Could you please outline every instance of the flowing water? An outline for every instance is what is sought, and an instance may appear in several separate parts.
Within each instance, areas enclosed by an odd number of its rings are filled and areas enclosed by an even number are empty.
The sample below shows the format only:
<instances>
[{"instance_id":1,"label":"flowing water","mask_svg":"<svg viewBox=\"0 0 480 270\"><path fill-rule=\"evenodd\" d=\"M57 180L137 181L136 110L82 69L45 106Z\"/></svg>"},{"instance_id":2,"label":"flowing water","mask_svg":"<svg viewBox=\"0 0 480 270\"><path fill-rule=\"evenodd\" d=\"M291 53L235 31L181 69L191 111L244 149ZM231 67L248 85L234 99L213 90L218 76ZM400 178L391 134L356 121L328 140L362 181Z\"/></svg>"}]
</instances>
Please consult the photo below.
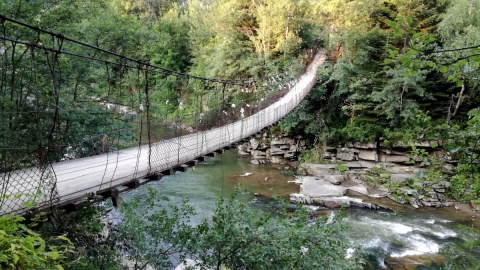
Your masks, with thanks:
<instances>
[{"instance_id":1,"label":"flowing water","mask_svg":"<svg viewBox=\"0 0 480 270\"><path fill-rule=\"evenodd\" d=\"M286 198L291 193L299 192L299 185L287 182L294 180L293 176L284 175L281 172L289 169L289 165L252 165L248 157L239 156L235 151L227 151L222 155L212 158L188 171L165 177L159 181L150 183L145 186L123 195L124 199L145 193L148 186L159 191L173 200L178 202L187 197L198 213L194 219L194 223L209 216L213 211L218 196L228 196L240 182L251 194L243 199L258 207L268 208L272 201L264 198L276 194ZM443 245L449 242L460 242L465 237L458 229L459 224L471 225L470 217L447 209L423 209L411 210L403 208L398 213L353 209L348 209L345 220L352 243L365 253L370 260L373 269L381 267L385 257L397 257L438 252ZM317 209L317 211L336 214L330 210ZM254 193L262 196L255 197Z\"/></svg>"}]
</instances>

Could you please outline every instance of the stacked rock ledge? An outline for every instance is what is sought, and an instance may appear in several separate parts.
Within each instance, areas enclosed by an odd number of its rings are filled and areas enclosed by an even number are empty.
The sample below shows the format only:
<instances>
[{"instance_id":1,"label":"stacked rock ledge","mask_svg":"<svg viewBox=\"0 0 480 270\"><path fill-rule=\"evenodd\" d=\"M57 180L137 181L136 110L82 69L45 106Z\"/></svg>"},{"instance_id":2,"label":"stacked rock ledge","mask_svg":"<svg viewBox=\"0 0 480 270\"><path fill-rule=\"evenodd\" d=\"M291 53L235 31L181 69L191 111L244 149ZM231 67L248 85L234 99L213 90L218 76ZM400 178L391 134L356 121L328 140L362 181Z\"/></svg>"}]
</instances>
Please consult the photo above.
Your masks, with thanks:
<instances>
[{"instance_id":1,"label":"stacked rock ledge","mask_svg":"<svg viewBox=\"0 0 480 270\"><path fill-rule=\"evenodd\" d=\"M252 158L251 163L256 165L269 163L276 164L284 164L290 161L296 161L299 155L305 151L305 140L300 136L290 136L285 134L269 136L266 132L260 136L256 136L248 141L238 145L237 149L240 155L250 155Z\"/></svg>"}]
</instances>

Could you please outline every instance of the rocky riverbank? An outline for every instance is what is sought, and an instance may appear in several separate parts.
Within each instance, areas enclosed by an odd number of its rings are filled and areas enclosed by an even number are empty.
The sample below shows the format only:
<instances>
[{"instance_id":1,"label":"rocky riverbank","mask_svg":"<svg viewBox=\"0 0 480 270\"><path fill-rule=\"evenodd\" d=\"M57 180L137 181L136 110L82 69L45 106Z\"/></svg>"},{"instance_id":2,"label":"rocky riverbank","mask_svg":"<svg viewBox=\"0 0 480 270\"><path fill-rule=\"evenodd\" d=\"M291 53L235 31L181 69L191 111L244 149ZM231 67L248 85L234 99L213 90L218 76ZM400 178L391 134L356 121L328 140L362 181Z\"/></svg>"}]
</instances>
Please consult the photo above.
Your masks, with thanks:
<instances>
[{"instance_id":1,"label":"rocky riverbank","mask_svg":"<svg viewBox=\"0 0 480 270\"><path fill-rule=\"evenodd\" d=\"M432 165L426 159L415 155L411 146L400 143L386 145L383 141L372 144L351 143L336 147L325 147L317 154L322 160L322 164L310 163L294 164L306 149L305 141L300 137L281 135L269 137L266 133L238 146L239 153L251 157L251 163L261 166L266 163L279 164L289 164L281 167L283 168L296 166L296 177L293 183L300 185L300 192L289 195L291 202L300 204L313 205L331 209L346 207L396 212L424 212L437 211L458 217L475 227L480 227L480 208L473 201L471 205L450 200L447 195L450 184L446 179L439 179L429 174L428 167ZM445 257L438 253L438 246L433 248L424 243L428 249L383 258L379 265L371 265L380 269L415 269L445 265ZM444 161L441 169L452 173L455 171L456 161L440 149L442 142L432 141L414 145L424 154L434 156ZM418 237L429 237L414 231L417 225L395 225L399 228L407 231L398 232L413 241ZM321 215L328 214L324 211L316 213ZM377 221L387 224L394 224L387 221ZM423 226L419 223L420 232Z\"/></svg>"},{"instance_id":2,"label":"rocky riverbank","mask_svg":"<svg viewBox=\"0 0 480 270\"><path fill-rule=\"evenodd\" d=\"M417 168L406 166L386 166L381 163L365 162L352 162L341 164L315 164L305 163L300 165L298 172L305 176L299 176L297 181L301 184L301 189L299 194L292 194L291 201L297 203L315 204L320 202L323 205L327 198L333 199L333 202L342 202L334 197L339 194L332 194L326 196L316 190L329 190L329 185L337 187L342 189L344 194L348 191L354 195L362 195L374 198L379 198L386 197L398 203L403 204L407 203L416 208L423 206L434 207L452 206L454 202L448 200L445 193L450 183L443 181L434 183L419 180L423 170ZM350 206L349 202L339 204L333 203L326 204L326 206ZM353 202L357 199L351 199L350 202Z\"/></svg>"},{"instance_id":3,"label":"rocky riverbank","mask_svg":"<svg viewBox=\"0 0 480 270\"><path fill-rule=\"evenodd\" d=\"M251 155L252 157L251 163L259 165L268 163L277 164L283 164L297 160L298 156L306 150L305 141L301 136L289 136L287 135L269 136L267 132L261 135L251 139L247 142L238 145L238 151L240 155Z\"/></svg>"},{"instance_id":4,"label":"rocky riverbank","mask_svg":"<svg viewBox=\"0 0 480 270\"><path fill-rule=\"evenodd\" d=\"M397 143L388 145L382 141L375 143L348 143L340 147L323 147L320 155L327 164L319 164L303 163L297 170L298 177L295 182L300 184L300 192L290 196L293 203L311 204L334 208L346 206L374 209L387 209L387 206L379 205L359 199L358 196L365 196L371 198L388 198L396 203L416 208L423 207L437 207L453 206L474 214L474 209L480 212L480 207L473 202L470 209L459 203L449 200L446 193L451 184L447 181L437 181L425 176L427 164L419 157L412 155L411 145ZM252 157L251 163L259 165L268 163L279 164L294 163L306 149L305 140L300 136L291 136L283 134L274 136L263 133L238 146L238 152L242 155L248 155ZM430 142L416 143L415 147L430 155L447 160L444 166L446 170L453 171L455 162L451 157L440 149L442 141L428 141Z\"/></svg>"}]
</instances>

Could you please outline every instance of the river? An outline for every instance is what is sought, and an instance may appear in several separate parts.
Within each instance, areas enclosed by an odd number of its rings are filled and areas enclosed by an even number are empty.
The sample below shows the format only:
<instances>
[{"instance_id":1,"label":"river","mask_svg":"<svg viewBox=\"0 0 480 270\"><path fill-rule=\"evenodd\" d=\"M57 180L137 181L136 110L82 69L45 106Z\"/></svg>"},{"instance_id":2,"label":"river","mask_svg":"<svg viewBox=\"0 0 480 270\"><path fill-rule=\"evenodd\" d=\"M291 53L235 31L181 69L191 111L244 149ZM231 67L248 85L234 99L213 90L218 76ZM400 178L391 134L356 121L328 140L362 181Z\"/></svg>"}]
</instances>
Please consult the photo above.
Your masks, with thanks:
<instances>
[{"instance_id":1,"label":"river","mask_svg":"<svg viewBox=\"0 0 480 270\"><path fill-rule=\"evenodd\" d=\"M124 200L145 193L148 186L159 191L173 200L178 202L187 197L198 213L192 222L195 223L209 216L213 211L216 199L220 196L228 196L240 182L251 194L242 198L255 207L266 208L272 202L264 197L270 198L274 193L287 199L289 193L299 192L299 185L289 182L295 177L280 173L288 169L288 165L252 165L249 158L238 155L236 151L226 151L225 153L200 164L185 172L178 172L174 175L163 177L160 181L152 182L128 193L122 195ZM353 245L357 246L370 260L370 269L376 269L382 266L385 258L438 252L441 247L449 242L460 242L466 237L458 228L458 224L471 225L472 221L469 216L450 209L421 209L413 210L403 206L396 213L355 209L350 209L346 211L347 216L344 220ZM334 214L337 212L327 209L315 209L321 214Z\"/></svg>"}]
</instances>

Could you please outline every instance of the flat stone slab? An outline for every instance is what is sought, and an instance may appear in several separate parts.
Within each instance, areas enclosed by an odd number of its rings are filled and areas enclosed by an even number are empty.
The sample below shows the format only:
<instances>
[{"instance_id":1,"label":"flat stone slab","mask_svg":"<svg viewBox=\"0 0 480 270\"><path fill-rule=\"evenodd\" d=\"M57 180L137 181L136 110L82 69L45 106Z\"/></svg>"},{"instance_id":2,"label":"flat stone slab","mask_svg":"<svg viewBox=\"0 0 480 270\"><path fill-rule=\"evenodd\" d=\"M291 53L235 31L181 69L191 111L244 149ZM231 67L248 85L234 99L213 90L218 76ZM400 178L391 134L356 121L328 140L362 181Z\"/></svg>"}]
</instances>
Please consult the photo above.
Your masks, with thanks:
<instances>
[{"instance_id":1,"label":"flat stone slab","mask_svg":"<svg viewBox=\"0 0 480 270\"><path fill-rule=\"evenodd\" d=\"M322 197L314 198L300 194L296 193L294 194L290 194L290 201L294 203L310 205L312 204L329 208L353 207L365 209L380 210L384 210L391 211L391 209L387 207L370 203L364 202L360 199L343 196L339 197Z\"/></svg>"},{"instance_id":2,"label":"flat stone slab","mask_svg":"<svg viewBox=\"0 0 480 270\"><path fill-rule=\"evenodd\" d=\"M357 186L347 187L348 190L353 191L359 193L363 195L369 195L369 193L367 187L366 187L362 185L355 185Z\"/></svg>"},{"instance_id":3,"label":"flat stone slab","mask_svg":"<svg viewBox=\"0 0 480 270\"><path fill-rule=\"evenodd\" d=\"M303 178L303 182L300 186L300 193L313 198L320 197L341 197L345 194L346 190L344 187L334 185L324 180L320 180L317 178L308 176Z\"/></svg>"},{"instance_id":4,"label":"flat stone slab","mask_svg":"<svg viewBox=\"0 0 480 270\"><path fill-rule=\"evenodd\" d=\"M378 161L378 155L376 150L368 150L360 149L358 154L358 158L361 160L376 161Z\"/></svg>"},{"instance_id":5,"label":"flat stone slab","mask_svg":"<svg viewBox=\"0 0 480 270\"><path fill-rule=\"evenodd\" d=\"M390 180L393 182L405 182L406 179L412 179L416 178L416 175L414 174L391 174L390 176Z\"/></svg>"},{"instance_id":6,"label":"flat stone slab","mask_svg":"<svg viewBox=\"0 0 480 270\"><path fill-rule=\"evenodd\" d=\"M325 172L333 169L337 169L338 165L339 164L320 164L308 163L305 163L301 164L302 169L303 168L310 174L315 175L316 173L320 173L324 174ZM369 168L373 167L373 165L367 162L347 162L343 164L341 164L351 169L362 169Z\"/></svg>"},{"instance_id":7,"label":"flat stone slab","mask_svg":"<svg viewBox=\"0 0 480 270\"><path fill-rule=\"evenodd\" d=\"M374 163L364 162L349 162L342 164L350 169L359 169L370 168L372 167Z\"/></svg>"},{"instance_id":8,"label":"flat stone slab","mask_svg":"<svg viewBox=\"0 0 480 270\"><path fill-rule=\"evenodd\" d=\"M271 146L278 145L288 145L293 144L295 143L293 139L291 138L283 138L279 139L275 139L270 142Z\"/></svg>"},{"instance_id":9,"label":"flat stone slab","mask_svg":"<svg viewBox=\"0 0 480 270\"><path fill-rule=\"evenodd\" d=\"M310 170L314 171L323 170L336 169L338 166L338 164L320 164L308 163L304 163L300 165L302 166L301 167L307 170L307 172Z\"/></svg>"},{"instance_id":10,"label":"flat stone slab","mask_svg":"<svg viewBox=\"0 0 480 270\"><path fill-rule=\"evenodd\" d=\"M339 185L340 184L345 180L345 176L343 175L322 175L324 176L320 177L321 179L326 181L335 185Z\"/></svg>"},{"instance_id":11,"label":"flat stone slab","mask_svg":"<svg viewBox=\"0 0 480 270\"><path fill-rule=\"evenodd\" d=\"M411 159L407 156L395 155L391 155L379 153L378 160L382 162L387 162L400 163L409 162L410 160Z\"/></svg>"}]
</instances>

